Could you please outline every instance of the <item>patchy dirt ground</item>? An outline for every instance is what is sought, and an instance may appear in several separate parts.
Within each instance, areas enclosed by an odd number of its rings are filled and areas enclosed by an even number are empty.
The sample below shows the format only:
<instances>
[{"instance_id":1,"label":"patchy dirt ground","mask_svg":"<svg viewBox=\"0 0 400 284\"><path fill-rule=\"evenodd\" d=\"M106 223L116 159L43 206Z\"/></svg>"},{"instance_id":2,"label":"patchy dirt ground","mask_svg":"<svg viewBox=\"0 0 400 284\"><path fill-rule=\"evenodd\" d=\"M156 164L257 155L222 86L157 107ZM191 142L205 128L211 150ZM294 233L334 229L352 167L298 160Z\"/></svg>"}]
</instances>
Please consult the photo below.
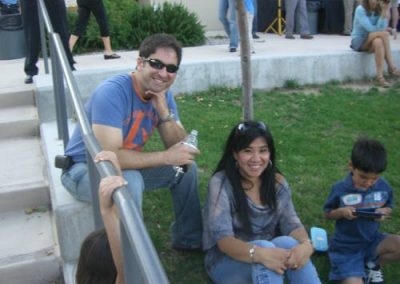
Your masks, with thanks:
<instances>
[{"instance_id":1,"label":"patchy dirt ground","mask_svg":"<svg viewBox=\"0 0 400 284\"><path fill-rule=\"evenodd\" d=\"M366 92L370 91L373 88L383 91L390 90L394 87L398 86L400 81L392 78L387 78L387 81L391 84L390 88L379 87L373 79L366 79L366 80L338 83L337 86L344 89L352 89L357 91ZM319 95L321 86L316 85L311 86L307 86L289 87L280 89L280 91L289 94L301 93L311 95Z\"/></svg>"}]
</instances>

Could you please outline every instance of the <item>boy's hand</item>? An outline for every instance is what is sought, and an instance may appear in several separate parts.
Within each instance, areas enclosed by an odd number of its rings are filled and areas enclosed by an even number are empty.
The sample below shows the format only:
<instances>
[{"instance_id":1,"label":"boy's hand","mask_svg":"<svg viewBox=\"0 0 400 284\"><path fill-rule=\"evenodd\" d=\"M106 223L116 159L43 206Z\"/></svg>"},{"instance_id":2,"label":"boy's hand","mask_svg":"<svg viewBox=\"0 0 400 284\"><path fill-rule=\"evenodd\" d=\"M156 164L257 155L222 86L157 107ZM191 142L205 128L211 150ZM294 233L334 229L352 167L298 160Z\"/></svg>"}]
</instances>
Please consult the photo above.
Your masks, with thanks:
<instances>
[{"instance_id":1,"label":"boy's hand","mask_svg":"<svg viewBox=\"0 0 400 284\"><path fill-rule=\"evenodd\" d=\"M346 219L348 220L352 220L358 217L354 215L355 210L356 211L354 207L350 207L350 206L348 207L343 207L336 210L340 210L341 217Z\"/></svg>"},{"instance_id":2,"label":"boy's hand","mask_svg":"<svg viewBox=\"0 0 400 284\"><path fill-rule=\"evenodd\" d=\"M388 218L390 218L392 210L392 208L386 207L382 207L384 208L379 208L374 211L382 214L384 214L380 217L375 220L380 222Z\"/></svg>"},{"instance_id":3,"label":"boy's hand","mask_svg":"<svg viewBox=\"0 0 400 284\"><path fill-rule=\"evenodd\" d=\"M335 209L332 210L326 213L326 216L327 218L336 220L344 218L350 220L357 218L354 214L355 210L356 211L354 207L348 206L350 207L343 207Z\"/></svg>"}]
</instances>

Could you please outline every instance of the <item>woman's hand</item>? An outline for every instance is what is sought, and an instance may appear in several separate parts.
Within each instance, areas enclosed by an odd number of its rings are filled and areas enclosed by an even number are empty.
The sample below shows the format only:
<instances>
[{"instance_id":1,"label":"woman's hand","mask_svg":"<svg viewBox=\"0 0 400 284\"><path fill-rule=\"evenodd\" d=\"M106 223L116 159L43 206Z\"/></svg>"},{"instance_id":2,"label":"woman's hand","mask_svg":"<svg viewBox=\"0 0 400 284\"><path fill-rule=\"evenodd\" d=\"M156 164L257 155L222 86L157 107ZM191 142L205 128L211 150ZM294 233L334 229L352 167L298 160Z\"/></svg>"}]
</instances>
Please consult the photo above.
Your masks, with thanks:
<instances>
[{"instance_id":1,"label":"woman's hand","mask_svg":"<svg viewBox=\"0 0 400 284\"><path fill-rule=\"evenodd\" d=\"M285 249L279 248L269 248L257 247L255 255L255 261L262 264L269 269L281 275L285 273L288 268L287 263L290 256L290 251Z\"/></svg>"},{"instance_id":2,"label":"woman's hand","mask_svg":"<svg viewBox=\"0 0 400 284\"><path fill-rule=\"evenodd\" d=\"M305 241L292 248L290 256L287 262L287 266L291 269L296 270L302 268L309 260L314 251L311 241Z\"/></svg>"},{"instance_id":3,"label":"woman's hand","mask_svg":"<svg viewBox=\"0 0 400 284\"><path fill-rule=\"evenodd\" d=\"M381 16L382 18L386 18L387 12L389 8L390 0L378 0L378 5L380 5L381 9Z\"/></svg>"}]
</instances>

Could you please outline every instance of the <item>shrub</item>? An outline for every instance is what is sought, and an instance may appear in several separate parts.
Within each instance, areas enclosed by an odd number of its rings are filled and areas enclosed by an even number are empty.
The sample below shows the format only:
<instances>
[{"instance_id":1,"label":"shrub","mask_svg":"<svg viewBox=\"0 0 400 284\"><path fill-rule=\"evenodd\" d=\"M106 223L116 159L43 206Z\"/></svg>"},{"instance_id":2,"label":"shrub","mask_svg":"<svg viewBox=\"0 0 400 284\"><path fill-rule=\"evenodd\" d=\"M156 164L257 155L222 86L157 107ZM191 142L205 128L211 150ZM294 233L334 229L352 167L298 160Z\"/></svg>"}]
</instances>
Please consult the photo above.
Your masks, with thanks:
<instances>
[{"instance_id":1,"label":"shrub","mask_svg":"<svg viewBox=\"0 0 400 284\"><path fill-rule=\"evenodd\" d=\"M137 49L143 39L149 35L162 32L172 34L181 42L183 46L194 46L204 44L205 40L205 34L204 27L200 22L196 14L188 11L186 7L181 4L175 4L165 3L157 8L147 5L139 5L136 1L128 0L120 0L116 1L108 0L103 0L106 8L113 50L126 50ZM79 40L73 53L81 53L102 50L103 46L100 36L99 29L94 17L92 16L85 34ZM77 18L77 11L70 10L68 13L68 19L70 31L74 31Z\"/></svg>"}]
</instances>

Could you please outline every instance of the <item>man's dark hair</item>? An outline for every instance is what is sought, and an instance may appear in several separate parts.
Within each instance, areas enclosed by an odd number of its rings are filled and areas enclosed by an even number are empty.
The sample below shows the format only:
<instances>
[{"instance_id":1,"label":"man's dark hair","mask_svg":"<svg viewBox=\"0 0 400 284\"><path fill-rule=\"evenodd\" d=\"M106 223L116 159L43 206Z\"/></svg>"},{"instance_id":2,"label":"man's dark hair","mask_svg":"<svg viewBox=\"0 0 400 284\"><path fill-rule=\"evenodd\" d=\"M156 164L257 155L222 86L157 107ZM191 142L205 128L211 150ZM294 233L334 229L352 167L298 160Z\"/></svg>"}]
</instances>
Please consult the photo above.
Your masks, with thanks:
<instances>
[{"instance_id":1,"label":"man's dark hair","mask_svg":"<svg viewBox=\"0 0 400 284\"><path fill-rule=\"evenodd\" d=\"M351 155L352 166L357 169L361 170L367 173L382 173L386 169L387 163L387 154L384 146L379 141L363 137L360 138L354 143Z\"/></svg>"},{"instance_id":2,"label":"man's dark hair","mask_svg":"<svg viewBox=\"0 0 400 284\"><path fill-rule=\"evenodd\" d=\"M163 33L158 33L149 36L143 40L139 48L139 56L147 59L150 55L155 53L158 48L170 48L174 50L177 56L179 66L182 58L182 48L180 43L176 39L176 38L171 35Z\"/></svg>"}]
</instances>

